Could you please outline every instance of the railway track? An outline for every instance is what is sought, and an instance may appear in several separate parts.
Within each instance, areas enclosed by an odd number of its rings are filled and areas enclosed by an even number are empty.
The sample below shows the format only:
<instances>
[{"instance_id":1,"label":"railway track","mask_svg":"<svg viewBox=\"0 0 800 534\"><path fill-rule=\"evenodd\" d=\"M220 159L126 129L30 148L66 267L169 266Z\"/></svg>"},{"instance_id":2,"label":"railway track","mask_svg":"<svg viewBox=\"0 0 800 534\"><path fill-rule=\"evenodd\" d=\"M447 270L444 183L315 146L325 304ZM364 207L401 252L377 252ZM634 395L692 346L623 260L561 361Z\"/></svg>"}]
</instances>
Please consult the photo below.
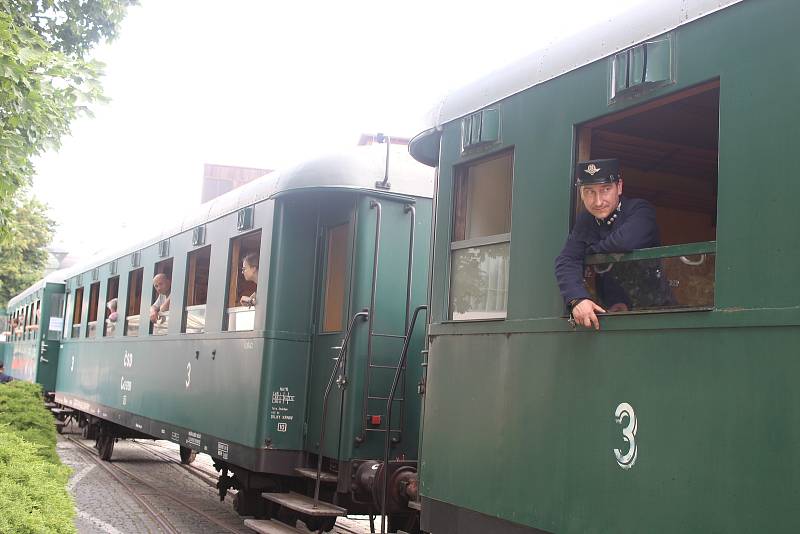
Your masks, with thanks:
<instances>
[{"instance_id":1,"label":"railway track","mask_svg":"<svg viewBox=\"0 0 800 534\"><path fill-rule=\"evenodd\" d=\"M117 463L104 462L97 456L94 449L72 436L65 437L83 452L87 458L96 464L118 482L141 505L143 510L157 523L162 530L168 534L179 534L193 531L183 526L159 509L166 500L176 504L191 512L197 519L211 524L221 532L239 534L252 532L241 524L232 524L231 519L221 519L207 512L209 495L205 494L198 496L179 493L169 488L171 480L154 481L143 475L135 473ZM154 503L153 497L157 498Z\"/></svg>"}]
</instances>

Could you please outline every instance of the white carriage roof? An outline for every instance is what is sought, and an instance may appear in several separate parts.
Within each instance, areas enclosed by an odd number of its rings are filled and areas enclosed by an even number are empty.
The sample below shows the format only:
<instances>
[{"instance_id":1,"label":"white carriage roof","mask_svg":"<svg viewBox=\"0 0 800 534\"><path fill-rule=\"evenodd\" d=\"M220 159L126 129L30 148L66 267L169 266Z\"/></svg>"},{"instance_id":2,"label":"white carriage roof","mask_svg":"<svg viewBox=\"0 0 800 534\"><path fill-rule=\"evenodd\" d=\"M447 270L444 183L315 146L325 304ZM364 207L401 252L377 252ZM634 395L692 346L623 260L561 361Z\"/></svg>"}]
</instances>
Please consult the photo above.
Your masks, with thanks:
<instances>
[{"instance_id":1,"label":"white carriage roof","mask_svg":"<svg viewBox=\"0 0 800 534\"><path fill-rule=\"evenodd\" d=\"M64 283L64 280L68 277L68 273L72 268L55 271L46 276L35 283L16 296L9 300L7 308L9 311L25 299L30 295L45 287L46 283Z\"/></svg>"},{"instance_id":2,"label":"white carriage roof","mask_svg":"<svg viewBox=\"0 0 800 534\"><path fill-rule=\"evenodd\" d=\"M621 51L744 0L658 0L644 3L629 11L609 19L538 51L523 59L499 69L445 96L429 113L428 126L435 129L451 121L462 117L524 90Z\"/></svg>"},{"instance_id":3,"label":"white carriage roof","mask_svg":"<svg viewBox=\"0 0 800 534\"><path fill-rule=\"evenodd\" d=\"M376 182L383 180L385 174L386 144L374 144L352 147L332 154L319 156L284 170L269 173L197 207L179 219L177 223L167 225L162 232L145 240L123 246L110 253L101 255L50 275L47 281L60 282L163 240L261 201L295 191L317 189L365 191L381 194L387 193L420 198L431 198L433 194L433 170L413 160L403 145L390 145L389 172L390 190L376 189ZM9 302L16 302L45 285L42 279Z\"/></svg>"}]
</instances>

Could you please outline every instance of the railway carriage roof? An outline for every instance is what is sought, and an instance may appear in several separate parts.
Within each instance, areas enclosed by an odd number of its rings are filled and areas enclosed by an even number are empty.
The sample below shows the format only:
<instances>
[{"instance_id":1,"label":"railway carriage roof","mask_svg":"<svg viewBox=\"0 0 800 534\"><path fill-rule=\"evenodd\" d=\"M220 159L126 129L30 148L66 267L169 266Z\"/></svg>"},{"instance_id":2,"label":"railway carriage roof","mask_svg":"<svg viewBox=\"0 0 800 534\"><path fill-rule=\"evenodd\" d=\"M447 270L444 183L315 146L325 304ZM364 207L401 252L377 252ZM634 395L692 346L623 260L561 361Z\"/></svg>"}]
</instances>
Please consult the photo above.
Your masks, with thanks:
<instances>
[{"instance_id":1,"label":"railway carriage roof","mask_svg":"<svg viewBox=\"0 0 800 534\"><path fill-rule=\"evenodd\" d=\"M411 142L409 149L414 156L428 164L436 164L429 159L439 151L425 144L435 140L436 134L444 124L472 113L520 92L667 32L744 0L659 0L645 3L627 12L563 39L520 60L497 70L445 96L428 115L429 128L417 135Z\"/></svg>"},{"instance_id":2,"label":"railway carriage roof","mask_svg":"<svg viewBox=\"0 0 800 534\"><path fill-rule=\"evenodd\" d=\"M433 173L431 169L414 161L402 145L391 145L389 173L391 187L388 191L376 189L376 182L383 180L385 172L386 145L359 146L311 159L282 171L276 171L269 173L197 207L158 235L120 248L111 253L102 255L64 270L58 271L39 281L9 301L9 307L45 285L46 281L61 283L72 277L188 230L262 201L288 193L315 190L346 190L400 195L421 198L431 198L433 193Z\"/></svg>"},{"instance_id":3,"label":"railway carriage roof","mask_svg":"<svg viewBox=\"0 0 800 534\"><path fill-rule=\"evenodd\" d=\"M54 283L59 284L63 283L66 278L68 273L72 269L63 269L49 274L32 285L8 301L7 310L10 311L26 298L37 291L44 288L47 283Z\"/></svg>"}]
</instances>

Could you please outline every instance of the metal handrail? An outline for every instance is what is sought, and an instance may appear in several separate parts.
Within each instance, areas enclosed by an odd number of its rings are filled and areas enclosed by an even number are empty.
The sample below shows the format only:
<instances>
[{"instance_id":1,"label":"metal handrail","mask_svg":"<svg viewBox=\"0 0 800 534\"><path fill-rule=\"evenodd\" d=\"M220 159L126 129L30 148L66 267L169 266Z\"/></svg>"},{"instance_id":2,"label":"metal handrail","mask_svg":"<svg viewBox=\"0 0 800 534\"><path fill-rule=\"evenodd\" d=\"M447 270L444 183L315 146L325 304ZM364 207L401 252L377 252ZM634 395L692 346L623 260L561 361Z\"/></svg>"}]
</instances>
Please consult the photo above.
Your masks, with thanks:
<instances>
[{"instance_id":1,"label":"metal handrail","mask_svg":"<svg viewBox=\"0 0 800 534\"><path fill-rule=\"evenodd\" d=\"M357 443L363 442L366 438L364 425L366 420L367 403L367 399L370 383L370 366L372 362L372 341L374 329L375 302L376 298L378 269L379 263L380 244L382 209L381 203L376 200L370 200L370 209L376 209L375 241L374 248L373 268L369 312L370 310L367 343L367 364L365 367L365 382L363 403L362 424L361 430L359 435L356 439Z\"/></svg>"},{"instance_id":2,"label":"metal handrail","mask_svg":"<svg viewBox=\"0 0 800 534\"><path fill-rule=\"evenodd\" d=\"M371 315L367 310L355 313L350 322L338 354L337 358L324 394L322 416L320 427L320 434L314 498L314 507L316 508L319 502L319 494L321 479L323 449L329 397L333 384L336 380L336 375L340 368L344 369L344 373L346 373L346 352L353 328L357 319L361 317L365 319Z\"/></svg>"},{"instance_id":3,"label":"metal handrail","mask_svg":"<svg viewBox=\"0 0 800 534\"><path fill-rule=\"evenodd\" d=\"M405 366L409 347L412 334L420 311L428 309L427 305L420 305L415 308L411 322L406 334L403 348L390 391L387 402L387 429L384 447L383 480L383 490L381 498L381 533L386 534L386 503L388 491L388 484L389 474L388 470L391 441L391 424L392 406L397 387L402 371Z\"/></svg>"}]
</instances>

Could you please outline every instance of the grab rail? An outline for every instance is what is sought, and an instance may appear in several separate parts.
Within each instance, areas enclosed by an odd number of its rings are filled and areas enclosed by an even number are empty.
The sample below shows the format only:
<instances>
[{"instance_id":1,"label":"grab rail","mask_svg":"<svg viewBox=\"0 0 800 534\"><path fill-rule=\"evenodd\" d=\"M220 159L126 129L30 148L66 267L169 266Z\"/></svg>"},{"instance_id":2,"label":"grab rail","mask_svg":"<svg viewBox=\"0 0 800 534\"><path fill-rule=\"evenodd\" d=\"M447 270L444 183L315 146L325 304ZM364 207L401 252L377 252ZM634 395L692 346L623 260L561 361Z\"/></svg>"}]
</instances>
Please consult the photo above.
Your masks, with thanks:
<instances>
[{"instance_id":1,"label":"grab rail","mask_svg":"<svg viewBox=\"0 0 800 534\"><path fill-rule=\"evenodd\" d=\"M409 347L412 334L420 311L427 310L427 305L420 305L415 308L411 322L405 336L404 344L387 401L387 428L384 449L383 478L383 491L381 497L381 533L385 534L386 520L386 499L388 492L388 484L389 474L388 470L391 441L391 424L392 406L400 376L405 366Z\"/></svg>"},{"instance_id":2,"label":"grab rail","mask_svg":"<svg viewBox=\"0 0 800 534\"><path fill-rule=\"evenodd\" d=\"M351 320L339 351L337 358L324 394L322 416L321 422L319 444L314 499L314 507L316 508L319 502L319 494L321 479L323 449L329 397L334 381L337 381L336 376L341 367L346 375L346 352L353 328L357 319L360 318L367 319L370 315L369 311L365 310L355 314ZM344 385L345 381L344 377L340 377L338 381L340 385Z\"/></svg>"}]
</instances>

